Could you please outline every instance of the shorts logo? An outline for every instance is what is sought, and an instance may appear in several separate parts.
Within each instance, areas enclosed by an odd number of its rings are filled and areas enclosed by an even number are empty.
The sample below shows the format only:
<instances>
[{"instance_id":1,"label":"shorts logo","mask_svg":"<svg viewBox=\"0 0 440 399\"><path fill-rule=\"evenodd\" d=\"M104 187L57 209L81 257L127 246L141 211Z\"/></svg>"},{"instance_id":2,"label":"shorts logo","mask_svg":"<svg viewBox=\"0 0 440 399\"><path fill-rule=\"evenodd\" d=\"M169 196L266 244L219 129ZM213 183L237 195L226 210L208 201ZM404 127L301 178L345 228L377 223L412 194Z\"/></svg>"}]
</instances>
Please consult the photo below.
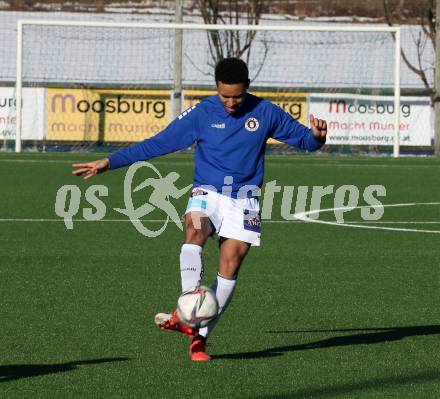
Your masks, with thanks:
<instances>
[{"instance_id":1,"label":"shorts logo","mask_svg":"<svg viewBox=\"0 0 440 399\"><path fill-rule=\"evenodd\" d=\"M252 117L246 120L245 125L246 130L252 132L256 131L259 127L259 123L257 119Z\"/></svg>"},{"instance_id":2,"label":"shorts logo","mask_svg":"<svg viewBox=\"0 0 440 399\"><path fill-rule=\"evenodd\" d=\"M243 212L243 225L245 230L251 231L255 232L260 233L261 229L261 216L259 211L245 210Z\"/></svg>"},{"instance_id":3,"label":"shorts logo","mask_svg":"<svg viewBox=\"0 0 440 399\"><path fill-rule=\"evenodd\" d=\"M198 188L194 188L190 196L192 197L199 196L203 196L208 195L208 192L205 191Z\"/></svg>"}]
</instances>

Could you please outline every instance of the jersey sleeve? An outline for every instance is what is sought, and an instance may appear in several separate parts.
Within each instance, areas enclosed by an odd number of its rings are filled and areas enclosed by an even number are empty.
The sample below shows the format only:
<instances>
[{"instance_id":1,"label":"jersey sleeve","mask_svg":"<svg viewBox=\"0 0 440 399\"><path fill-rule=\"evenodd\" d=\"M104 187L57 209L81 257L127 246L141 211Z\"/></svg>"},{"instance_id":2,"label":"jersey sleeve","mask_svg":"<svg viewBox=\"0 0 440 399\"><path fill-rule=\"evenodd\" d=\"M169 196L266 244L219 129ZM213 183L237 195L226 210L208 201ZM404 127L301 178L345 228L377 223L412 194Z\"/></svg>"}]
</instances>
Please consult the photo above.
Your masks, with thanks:
<instances>
[{"instance_id":1,"label":"jersey sleeve","mask_svg":"<svg viewBox=\"0 0 440 399\"><path fill-rule=\"evenodd\" d=\"M277 105L271 104L271 137L282 142L296 147L302 150L311 151L315 151L322 147L324 143L317 140L314 136L310 128L307 127L297 121L288 113L283 110Z\"/></svg>"},{"instance_id":2,"label":"jersey sleeve","mask_svg":"<svg viewBox=\"0 0 440 399\"><path fill-rule=\"evenodd\" d=\"M154 136L144 140L129 147L123 148L110 155L108 158L110 162L110 169L115 169L132 164L138 161L144 161L156 157L174 152L191 146L197 140L198 130L198 120L200 116L200 110L194 106L184 112L172 122L163 130Z\"/></svg>"}]
</instances>

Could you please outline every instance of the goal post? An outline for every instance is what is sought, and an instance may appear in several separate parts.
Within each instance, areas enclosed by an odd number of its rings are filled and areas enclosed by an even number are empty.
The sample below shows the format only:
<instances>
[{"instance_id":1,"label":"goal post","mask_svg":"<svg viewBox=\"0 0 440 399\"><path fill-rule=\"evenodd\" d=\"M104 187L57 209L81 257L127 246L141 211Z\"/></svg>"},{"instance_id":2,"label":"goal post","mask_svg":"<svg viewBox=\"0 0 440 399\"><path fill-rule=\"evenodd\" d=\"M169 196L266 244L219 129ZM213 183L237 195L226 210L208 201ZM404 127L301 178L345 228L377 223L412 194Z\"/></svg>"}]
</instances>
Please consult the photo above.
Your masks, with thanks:
<instances>
[{"instance_id":1,"label":"goal post","mask_svg":"<svg viewBox=\"0 0 440 399\"><path fill-rule=\"evenodd\" d=\"M100 89L99 93L90 94L90 101L80 100L71 111L82 115L96 104L100 115L90 125L90 131L81 136L79 131L66 134L67 140L91 143L115 142L124 143L139 141L141 134L128 137L126 133L108 134L108 122L115 129L122 124L114 120L106 105L132 101L143 99L144 108L149 107L146 97L160 95L149 91L170 90L168 119L175 117L172 111L173 89L183 87L184 109L192 97L194 101L204 96L197 91L209 88L214 89L212 73L208 78L207 67L212 68L212 59L209 59L207 33L214 32L219 36L233 31L243 35L254 31L256 40L252 45L251 60L258 58L250 67L253 80L251 90L278 103L301 93L309 111L320 108L313 102L317 98L330 104L329 96L333 98L338 114L340 102L347 108L346 100L340 96L346 92L366 115L374 106L375 97L383 97L393 110L383 123L393 137L386 142L394 157L398 157L400 150L401 103L400 82L400 28L362 24L355 26L311 25L214 25L179 23L141 23L45 20L19 20L17 25L16 84L16 120L15 151L20 152L25 138L23 129L29 114L23 94L26 87L45 89L44 109L40 110L45 141L58 140L58 136L48 134L47 127L53 115L47 112L50 105L47 92L65 89ZM183 71L173 70L174 45L173 38L176 31L183 33L184 59ZM350 54L356 46L362 45L367 40L370 51L377 52L370 60L368 53L362 60L362 53ZM339 70L349 71L350 77L345 83L343 76L335 77ZM348 118L341 130L348 131L354 120ZM324 52L324 59L316 58L320 51ZM308 72L314 76L309 81L305 81ZM119 51L106 58L113 48ZM357 75L356 68L366 68ZM68 94L53 94L53 98ZM139 65L143 65L145 70L140 72ZM292 82L293 76L297 77L298 82ZM148 134L154 134L153 129Z\"/></svg>"}]
</instances>

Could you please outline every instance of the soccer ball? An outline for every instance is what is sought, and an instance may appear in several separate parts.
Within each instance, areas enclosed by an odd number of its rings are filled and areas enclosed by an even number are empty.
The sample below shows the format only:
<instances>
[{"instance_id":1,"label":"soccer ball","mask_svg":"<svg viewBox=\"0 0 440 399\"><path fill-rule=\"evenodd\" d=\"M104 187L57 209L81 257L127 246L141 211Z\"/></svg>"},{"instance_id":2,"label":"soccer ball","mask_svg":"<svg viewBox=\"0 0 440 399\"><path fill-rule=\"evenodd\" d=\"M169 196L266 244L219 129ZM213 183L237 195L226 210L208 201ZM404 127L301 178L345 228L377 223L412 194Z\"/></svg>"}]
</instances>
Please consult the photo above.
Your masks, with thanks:
<instances>
[{"instance_id":1,"label":"soccer ball","mask_svg":"<svg viewBox=\"0 0 440 399\"><path fill-rule=\"evenodd\" d=\"M210 321L216 317L218 313L218 304L216 296L213 290L205 286L196 286L182 293L178 300L177 307L178 316L183 323L189 326L199 328L208 325Z\"/></svg>"}]
</instances>

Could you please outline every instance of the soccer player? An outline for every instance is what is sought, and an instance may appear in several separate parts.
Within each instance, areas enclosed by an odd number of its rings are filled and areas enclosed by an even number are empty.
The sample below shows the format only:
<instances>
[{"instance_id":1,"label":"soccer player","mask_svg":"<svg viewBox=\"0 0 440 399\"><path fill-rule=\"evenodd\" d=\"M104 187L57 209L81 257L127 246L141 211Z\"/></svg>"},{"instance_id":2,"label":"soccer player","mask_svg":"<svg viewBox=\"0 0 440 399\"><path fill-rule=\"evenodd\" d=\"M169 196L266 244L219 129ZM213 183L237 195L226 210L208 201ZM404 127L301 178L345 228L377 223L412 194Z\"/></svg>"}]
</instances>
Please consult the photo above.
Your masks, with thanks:
<instances>
[{"instance_id":1,"label":"soccer player","mask_svg":"<svg viewBox=\"0 0 440 399\"><path fill-rule=\"evenodd\" d=\"M260 218L257 192L263 183L264 155L267 139L272 138L307 151L316 151L326 142L327 122L310 116L310 128L299 123L279 107L261 98L247 93L250 84L247 65L241 59L227 58L220 61L215 68L215 80L218 94L203 100L197 105L185 111L160 133L130 147L121 149L106 158L92 162L73 164L76 169L72 173L88 179L109 169L114 169L186 148L196 143L194 181L185 216L185 235L180 254L180 267L182 291L198 285L203 277L203 267L202 250L208 238L214 234L219 236L219 256L218 275L212 287L219 302L219 315L206 327L197 330L184 325L180 322L177 312L156 314L155 321L160 328L181 332L191 337L192 341L189 348L190 358L195 361L207 361L212 358L206 351L206 340L230 302L235 288L240 267L251 246L260 246Z\"/></svg>"}]
</instances>

